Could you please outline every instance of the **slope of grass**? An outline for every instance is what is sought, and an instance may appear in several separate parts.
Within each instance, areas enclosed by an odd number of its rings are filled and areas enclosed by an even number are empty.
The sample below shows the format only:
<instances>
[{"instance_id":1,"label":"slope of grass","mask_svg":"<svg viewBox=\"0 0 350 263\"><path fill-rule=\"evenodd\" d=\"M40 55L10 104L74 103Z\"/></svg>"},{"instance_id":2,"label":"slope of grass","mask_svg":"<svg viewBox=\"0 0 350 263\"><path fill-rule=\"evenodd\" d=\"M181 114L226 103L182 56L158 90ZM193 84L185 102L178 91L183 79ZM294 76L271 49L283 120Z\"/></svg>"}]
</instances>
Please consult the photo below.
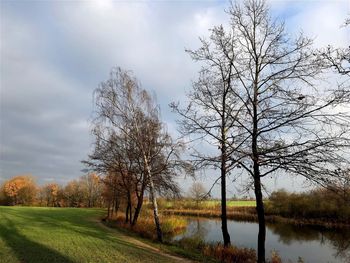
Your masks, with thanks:
<instances>
[{"instance_id":1,"label":"slope of grass","mask_svg":"<svg viewBox=\"0 0 350 263\"><path fill-rule=\"evenodd\" d=\"M172 262L172 260L154 251L141 247L126 240L120 232L108 230L97 223L97 218L103 215L103 210L97 209L55 208L11 207L0 207L0 262L21 262L32 263L48 262L52 263L57 262L63 262L67 263L78 262Z\"/></svg>"}]
</instances>

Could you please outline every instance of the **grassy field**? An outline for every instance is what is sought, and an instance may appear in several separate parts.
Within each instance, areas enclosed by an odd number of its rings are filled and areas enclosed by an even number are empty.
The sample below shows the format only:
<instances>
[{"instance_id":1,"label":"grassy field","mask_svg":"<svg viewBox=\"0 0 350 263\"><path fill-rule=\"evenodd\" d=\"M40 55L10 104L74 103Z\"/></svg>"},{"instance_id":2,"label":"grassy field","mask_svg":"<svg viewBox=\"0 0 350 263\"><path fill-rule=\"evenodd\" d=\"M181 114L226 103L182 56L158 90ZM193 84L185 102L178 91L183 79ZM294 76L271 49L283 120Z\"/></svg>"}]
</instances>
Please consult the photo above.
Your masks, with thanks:
<instances>
[{"instance_id":1,"label":"grassy field","mask_svg":"<svg viewBox=\"0 0 350 263\"><path fill-rule=\"evenodd\" d=\"M39 263L42 262L63 262L67 263L76 262L177 262L177 261L134 243L126 239L124 234L117 230L111 230L98 223L98 218L104 214L103 210L99 209L55 208L14 207L0 207L0 262L27 262Z\"/></svg>"}]
</instances>

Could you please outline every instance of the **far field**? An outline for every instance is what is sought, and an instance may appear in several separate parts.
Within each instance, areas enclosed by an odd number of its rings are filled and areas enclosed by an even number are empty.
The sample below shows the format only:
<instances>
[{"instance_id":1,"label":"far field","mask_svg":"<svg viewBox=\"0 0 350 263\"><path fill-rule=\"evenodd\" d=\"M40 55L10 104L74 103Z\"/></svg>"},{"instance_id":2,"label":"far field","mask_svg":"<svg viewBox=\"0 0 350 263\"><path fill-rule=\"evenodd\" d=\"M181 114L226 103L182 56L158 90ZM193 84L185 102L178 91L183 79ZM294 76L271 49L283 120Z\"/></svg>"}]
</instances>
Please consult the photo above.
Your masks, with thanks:
<instances>
[{"instance_id":1,"label":"far field","mask_svg":"<svg viewBox=\"0 0 350 263\"><path fill-rule=\"evenodd\" d=\"M239 200L241 201L227 201L227 206L229 207L233 207L252 206L256 206L256 201L245 201ZM221 202L222 201L215 200L212 200L208 201L204 201L209 205L215 205L220 206Z\"/></svg>"},{"instance_id":2,"label":"far field","mask_svg":"<svg viewBox=\"0 0 350 263\"><path fill-rule=\"evenodd\" d=\"M173 257L167 254L160 252L155 248L145 244L132 237L126 235L114 229L110 229L102 225L99 220L104 213L103 209L59 208L19 207L0 207L0 263L33 262L33 263L48 262L63 262L67 263L78 262L157 262L179 262L180 258Z\"/></svg>"}]
</instances>

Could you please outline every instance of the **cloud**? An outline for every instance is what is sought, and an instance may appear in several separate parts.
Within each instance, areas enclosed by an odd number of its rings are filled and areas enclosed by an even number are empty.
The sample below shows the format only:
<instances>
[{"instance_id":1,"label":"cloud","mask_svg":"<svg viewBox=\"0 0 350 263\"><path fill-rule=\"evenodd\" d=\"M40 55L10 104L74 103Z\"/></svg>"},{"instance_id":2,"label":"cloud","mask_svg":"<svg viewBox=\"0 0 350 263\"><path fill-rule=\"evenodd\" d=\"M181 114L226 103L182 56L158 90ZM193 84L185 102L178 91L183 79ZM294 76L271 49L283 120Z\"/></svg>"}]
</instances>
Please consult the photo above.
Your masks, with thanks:
<instances>
[{"instance_id":1,"label":"cloud","mask_svg":"<svg viewBox=\"0 0 350 263\"><path fill-rule=\"evenodd\" d=\"M99 82L107 79L110 68L116 65L133 71L144 87L156 93L162 112L162 116L173 135L176 128L175 120L177 116L171 113L168 104L172 101L185 100L185 92L191 89L191 80L195 80L200 65L193 62L185 52L185 48L195 49L200 46L199 36L208 36L208 29L215 25L228 24L229 19L224 9L228 7L228 2L222 1L154 1L139 1L135 2L102 0L104 1L29 1L1 2L1 93L0 179L8 178L20 173L32 173L42 182L53 179L62 182L80 176L82 167L80 160L85 159L90 149L89 120L92 109L92 92ZM335 44L344 44L348 39L348 34L338 28L349 9L345 1L271 1L272 15L287 19L288 29L303 29L306 33L318 37L318 45Z\"/></svg>"},{"instance_id":2,"label":"cloud","mask_svg":"<svg viewBox=\"0 0 350 263\"><path fill-rule=\"evenodd\" d=\"M347 47L350 41L350 29L348 28L341 27L344 23L345 19L350 15L350 5L348 1L327 1L315 2L311 1L309 2L305 1L303 10L295 14L287 21L289 30L293 30L301 31L306 35L314 39L314 43L316 47L324 47L330 44L331 45Z\"/></svg>"}]
</instances>

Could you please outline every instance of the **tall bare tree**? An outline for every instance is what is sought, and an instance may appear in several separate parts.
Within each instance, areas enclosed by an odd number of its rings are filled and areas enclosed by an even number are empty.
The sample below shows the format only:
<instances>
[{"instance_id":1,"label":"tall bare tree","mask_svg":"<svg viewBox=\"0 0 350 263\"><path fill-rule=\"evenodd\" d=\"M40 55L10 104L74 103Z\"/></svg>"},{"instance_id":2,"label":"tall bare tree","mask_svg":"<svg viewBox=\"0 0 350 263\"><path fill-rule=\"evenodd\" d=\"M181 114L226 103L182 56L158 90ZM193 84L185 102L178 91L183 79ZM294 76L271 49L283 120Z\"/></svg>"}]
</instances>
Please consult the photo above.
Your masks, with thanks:
<instances>
[{"instance_id":1,"label":"tall bare tree","mask_svg":"<svg viewBox=\"0 0 350 263\"><path fill-rule=\"evenodd\" d=\"M240 167L250 176L256 199L256 206L259 223L258 246L258 262L265 262L265 240L266 232L261 178L279 172L300 175L314 182L326 185L339 177L339 169L343 169L349 161L343 151L348 151L349 147L350 119L346 107L350 100L350 90L343 85L334 85L330 82L322 82L321 78L324 68L322 61L316 59L311 40L301 34L294 38L286 33L284 23L271 18L265 0L246 0L241 3L232 3L228 11L231 21L230 26L227 30L222 26L214 27L209 41L202 40L202 47L197 51L191 53L195 59L207 62L207 66L202 70L199 82L194 84L194 92L190 94L191 103L186 110L178 110L177 104L172 106L184 117L182 124L188 133L199 132L212 138L211 143L219 142L221 153L218 159L227 163L231 169ZM203 161L212 161L216 159L207 157ZM231 137L221 136L227 132ZM225 155L223 149L229 149ZM225 127L222 123L231 125Z\"/></svg>"},{"instance_id":2,"label":"tall bare tree","mask_svg":"<svg viewBox=\"0 0 350 263\"><path fill-rule=\"evenodd\" d=\"M258 247L258 262L265 262L265 239L266 233L261 178L279 171L303 176L312 181L322 184L327 184L337 176L337 170L342 168L348 161L343 152L348 150L349 144L350 118L343 106L349 103L350 91L343 86L323 87L320 78L322 67L315 58L311 39L300 35L294 39L287 35L283 23L272 19L265 1L259 0L247 0L240 4L231 4L229 11L231 22L230 32L221 31L217 32L217 38L230 38L232 44L230 49L226 49L225 54L232 59L237 88L233 90L243 107L236 121L240 129L244 129L246 133L245 138L239 137L241 141L240 146L231 156L232 161L244 169L252 178L256 200L257 211L259 222Z\"/></svg>"},{"instance_id":3,"label":"tall bare tree","mask_svg":"<svg viewBox=\"0 0 350 263\"><path fill-rule=\"evenodd\" d=\"M220 150L217 152L213 151L203 154L200 149L196 149L192 154L193 160L197 168L213 167L220 169L221 191L221 214L223 241L225 246L230 245L230 236L228 232L227 225L226 184L227 178L235 164L231 161L229 157L233 152L235 148L234 144L235 136L239 136L239 130L235 129L235 118L239 111L239 107L236 106L238 101L233 92L235 79L234 77L233 56L226 56L226 51L231 48L232 43L229 36L220 35L223 30L222 25L211 30L212 34L209 40L201 38L200 40L202 45L197 51L187 50L195 62L202 62L202 68L200 72L198 81L194 82L192 92L187 95L190 101L186 108L181 108L178 102L170 105L174 111L182 117L179 123L181 128L180 130L183 135L192 137L193 140L200 140L208 142L211 145L215 145Z\"/></svg>"}]
</instances>

